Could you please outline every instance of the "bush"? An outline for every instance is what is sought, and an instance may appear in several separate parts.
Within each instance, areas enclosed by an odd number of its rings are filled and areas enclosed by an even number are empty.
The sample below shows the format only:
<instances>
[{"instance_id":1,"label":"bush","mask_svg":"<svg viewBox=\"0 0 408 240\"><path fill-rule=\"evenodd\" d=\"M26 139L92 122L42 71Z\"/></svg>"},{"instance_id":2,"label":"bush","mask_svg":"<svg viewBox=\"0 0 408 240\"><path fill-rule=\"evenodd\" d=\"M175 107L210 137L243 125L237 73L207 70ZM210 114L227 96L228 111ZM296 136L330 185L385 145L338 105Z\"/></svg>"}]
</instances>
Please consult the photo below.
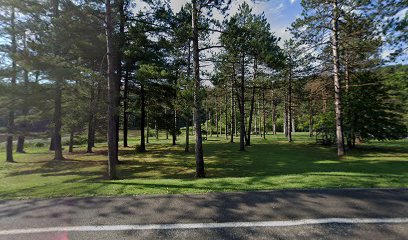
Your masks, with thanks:
<instances>
[{"instance_id":1,"label":"bush","mask_svg":"<svg viewBox=\"0 0 408 240\"><path fill-rule=\"evenodd\" d=\"M36 147L40 148L45 146L45 143L41 142L37 142L35 145L35 147Z\"/></svg>"}]
</instances>

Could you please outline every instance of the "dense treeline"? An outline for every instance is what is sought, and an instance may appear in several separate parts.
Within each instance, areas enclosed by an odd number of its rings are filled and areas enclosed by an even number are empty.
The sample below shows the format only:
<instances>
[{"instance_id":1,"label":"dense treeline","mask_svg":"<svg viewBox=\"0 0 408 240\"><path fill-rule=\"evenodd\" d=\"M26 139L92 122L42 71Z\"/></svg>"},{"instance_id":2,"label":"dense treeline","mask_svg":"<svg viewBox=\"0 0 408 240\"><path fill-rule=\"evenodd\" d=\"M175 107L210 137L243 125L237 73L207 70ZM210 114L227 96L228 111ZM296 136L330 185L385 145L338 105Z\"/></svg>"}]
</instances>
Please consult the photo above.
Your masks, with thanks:
<instances>
[{"instance_id":1,"label":"dense treeline","mask_svg":"<svg viewBox=\"0 0 408 240\"><path fill-rule=\"evenodd\" d=\"M213 15L227 16L230 1L193 0L181 8L180 12L173 12L168 1L145 0L149 7L140 9L139 4L129 0L58 0L36 1L3 0L0 6L1 55L0 70L0 127L6 136L7 161L13 162L13 142L17 140L16 151L23 153L25 138L34 131L45 131L50 139L50 150L55 152L55 161L64 160L61 135L70 135L69 151L73 151L75 136L86 136L88 153L92 153L96 140L108 141L108 176L115 179L119 146L128 147L128 128L140 129L140 141L135 150L142 152L148 151L149 137L157 137L162 130L175 146L183 129L186 139L185 152L191 151L189 136L195 136L196 177L205 177L203 142L208 136L226 137L231 142L239 141L241 151L251 144L251 134L263 136L284 132L289 142L293 140L292 131L308 131L311 136L322 131L333 136L339 157L364 139L399 139L407 136L407 67L403 65L385 66L381 54L384 49L393 50L392 59L404 59L406 50L406 10L404 17L404 1L388 0L386 7L383 2L338 0L324 1L302 1L303 13L289 28L294 38L283 41L273 34L264 14L255 14L247 3L240 4L238 11L219 21ZM218 36L218 43L213 43L213 36ZM119 143L119 134L124 141Z\"/></svg>"}]
</instances>

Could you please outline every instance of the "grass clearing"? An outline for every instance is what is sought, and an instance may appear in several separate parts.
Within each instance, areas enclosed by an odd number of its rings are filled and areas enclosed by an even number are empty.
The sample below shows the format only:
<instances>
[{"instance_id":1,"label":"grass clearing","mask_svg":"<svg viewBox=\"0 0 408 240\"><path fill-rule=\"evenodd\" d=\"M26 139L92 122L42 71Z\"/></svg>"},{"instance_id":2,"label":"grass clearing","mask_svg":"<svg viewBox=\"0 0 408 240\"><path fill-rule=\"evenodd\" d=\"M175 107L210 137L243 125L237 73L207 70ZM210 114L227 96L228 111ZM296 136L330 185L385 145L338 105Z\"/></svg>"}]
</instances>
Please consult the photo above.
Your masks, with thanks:
<instances>
[{"instance_id":1,"label":"grass clearing","mask_svg":"<svg viewBox=\"0 0 408 240\"><path fill-rule=\"evenodd\" d=\"M313 138L309 138L305 133L295 133L293 143L286 143L283 135L269 136L264 140L258 136L253 136L253 146L248 147L245 152L239 152L239 143L229 143L224 136L217 137L213 136L204 142L204 148L207 178L203 179L194 179L195 159L193 153L184 153L184 139L181 135L177 146L171 146L171 139L165 140L162 134L159 141L151 137L145 153L136 153L134 149L139 139L131 135L130 144L131 148L120 148L120 159L122 163L118 168L119 180L113 181L103 179L106 172L106 144L98 144L93 154L85 154L85 146L76 147L73 154L65 153L67 160L59 162L52 161L53 155L46 147L39 148L29 147L26 154L15 154L16 163L0 162L0 199L29 198L41 198L75 196L114 196L125 195L179 193L194 193L282 189L345 188L369 187L392 188L408 188L408 140L385 142L375 142L363 144L341 159L337 158L335 149L316 145ZM4 150L0 150L0 160L5 158Z\"/></svg>"}]
</instances>

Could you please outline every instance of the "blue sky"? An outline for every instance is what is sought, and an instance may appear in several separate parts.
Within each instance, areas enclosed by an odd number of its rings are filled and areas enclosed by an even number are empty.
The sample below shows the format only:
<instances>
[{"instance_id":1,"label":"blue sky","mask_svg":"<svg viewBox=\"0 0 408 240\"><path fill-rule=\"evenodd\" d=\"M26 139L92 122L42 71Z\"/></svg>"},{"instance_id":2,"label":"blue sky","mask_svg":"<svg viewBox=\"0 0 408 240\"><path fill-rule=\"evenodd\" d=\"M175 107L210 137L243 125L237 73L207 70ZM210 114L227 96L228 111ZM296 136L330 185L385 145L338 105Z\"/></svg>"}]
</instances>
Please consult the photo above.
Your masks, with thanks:
<instances>
[{"instance_id":1,"label":"blue sky","mask_svg":"<svg viewBox=\"0 0 408 240\"><path fill-rule=\"evenodd\" d=\"M279 37L283 40L290 38L290 34L285 31L291 24L300 14L302 10L300 3L301 0L280 0L258 1L255 3L249 0L233 0L230 9L229 14L232 15L238 10L239 5L246 1L252 8L254 13L261 14L259 13L264 13L268 20L271 26L271 30ZM185 3L191 0L171 0L171 5L174 11L178 11ZM215 15L216 18L220 18L220 16Z\"/></svg>"}]
</instances>

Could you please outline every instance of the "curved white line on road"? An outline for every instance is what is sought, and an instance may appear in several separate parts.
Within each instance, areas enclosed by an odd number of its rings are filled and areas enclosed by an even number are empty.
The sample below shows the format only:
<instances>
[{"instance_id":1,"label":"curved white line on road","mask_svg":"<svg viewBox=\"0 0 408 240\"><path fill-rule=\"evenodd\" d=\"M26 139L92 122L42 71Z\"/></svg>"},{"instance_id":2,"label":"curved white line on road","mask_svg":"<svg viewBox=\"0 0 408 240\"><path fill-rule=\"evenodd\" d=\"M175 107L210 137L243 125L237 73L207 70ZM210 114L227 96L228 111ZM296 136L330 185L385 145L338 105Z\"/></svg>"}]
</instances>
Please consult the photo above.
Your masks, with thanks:
<instances>
[{"instance_id":1,"label":"curved white line on road","mask_svg":"<svg viewBox=\"0 0 408 240\"><path fill-rule=\"evenodd\" d=\"M244 222L205 223L196 223L174 224L159 224L137 225L113 225L91 226L76 226L58 227L36 228L20 229L4 230L0 230L0 235L32 234L33 233L62 232L82 232L105 231L115 231L138 230L163 230L186 229L202 229L225 228L261 227L283 227L304 225L327 224L333 223L342 224L380 224L403 223L408 223L408 218L326 218L322 219L307 219L297 220L275 221Z\"/></svg>"}]
</instances>

